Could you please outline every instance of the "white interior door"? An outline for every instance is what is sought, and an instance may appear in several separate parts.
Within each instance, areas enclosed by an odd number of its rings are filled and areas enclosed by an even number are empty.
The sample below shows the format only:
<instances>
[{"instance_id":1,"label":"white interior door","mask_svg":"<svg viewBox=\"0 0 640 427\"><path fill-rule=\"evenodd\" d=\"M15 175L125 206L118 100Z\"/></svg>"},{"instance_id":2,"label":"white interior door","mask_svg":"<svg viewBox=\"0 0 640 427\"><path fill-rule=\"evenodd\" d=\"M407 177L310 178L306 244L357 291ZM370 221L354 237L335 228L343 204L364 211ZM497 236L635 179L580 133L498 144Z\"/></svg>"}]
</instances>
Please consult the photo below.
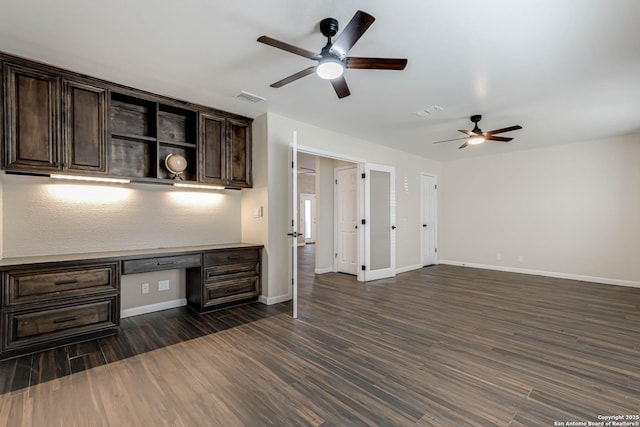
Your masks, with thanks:
<instances>
[{"instance_id":1,"label":"white interior door","mask_svg":"<svg viewBox=\"0 0 640 427\"><path fill-rule=\"evenodd\" d=\"M294 130L292 137L290 156L291 172L289 177L290 187L290 213L289 217L291 226L288 233L291 250L290 276L292 288L293 318L297 318L298 303L297 298L298 291L297 286L297 232L298 228L297 223L298 214L297 210L298 202L297 177L297 132Z\"/></svg>"},{"instance_id":2,"label":"white interior door","mask_svg":"<svg viewBox=\"0 0 640 427\"><path fill-rule=\"evenodd\" d=\"M436 177L431 175L422 174L421 179L421 211L422 221L421 225L422 231L422 265L425 266L436 264L437 260L437 184Z\"/></svg>"},{"instance_id":3,"label":"white interior door","mask_svg":"<svg viewBox=\"0 0 640 427\"><path fill-rule=\"evenodd\" d=\"M395 246L396 241L395 236L395 168L390 166L367 164L365 165L365 246L366 250L365 263L365 280L373 280L395 276Z\"/></svg>"},{"instance_id":4,"label":"white interior door","mask_svg":"<svg viewBox=\"0 0 640 427\"><path fill-rule=\"evenodd\" d=\"M299 207L300 205L299 214L300 221L299 226L299 235L303 236L304 243L315 243L316 235L316 199L315 194L304 193L300 193Z\"/></svg>"},{"instance_id":5,"label":"white interior door","mask_svg":"<svg viewBox=\"0 0 640 427\"><path fill-rule=\"evenodd\" d=\"M335 190L336 227L337 231L336 248L337 259L336 271L354 275L358 274L357 265L358 258L357 249L358 244L357 233L358 207L358 168L354 165L353 167L337 168L333 171L336 183Z\"/></svg>"}]
</instances>

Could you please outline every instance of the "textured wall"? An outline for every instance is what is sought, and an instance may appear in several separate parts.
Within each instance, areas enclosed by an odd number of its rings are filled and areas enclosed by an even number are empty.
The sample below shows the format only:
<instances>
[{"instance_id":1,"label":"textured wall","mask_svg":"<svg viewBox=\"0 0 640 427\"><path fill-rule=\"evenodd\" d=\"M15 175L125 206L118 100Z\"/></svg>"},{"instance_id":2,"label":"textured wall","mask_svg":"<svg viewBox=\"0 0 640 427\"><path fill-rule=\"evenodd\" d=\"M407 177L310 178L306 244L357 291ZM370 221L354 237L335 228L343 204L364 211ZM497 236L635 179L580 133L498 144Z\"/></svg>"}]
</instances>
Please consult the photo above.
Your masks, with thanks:
<instances>
[{"instance_id":1,"label":"textured wall","mask_svg":"<svg viewBox=\"0 0 640 427\"><path fill-rule=\"evenodd\" d=\"M72 184L40 177L5 175L3 181L2 206L3 216L2 220L4 257L74 253L116 250L196 245L203 244L237 242L241 240L241 191L206 192L178 191L169 186L149 185L124 185L120 186Z\"/></svg>"}]
</instances>

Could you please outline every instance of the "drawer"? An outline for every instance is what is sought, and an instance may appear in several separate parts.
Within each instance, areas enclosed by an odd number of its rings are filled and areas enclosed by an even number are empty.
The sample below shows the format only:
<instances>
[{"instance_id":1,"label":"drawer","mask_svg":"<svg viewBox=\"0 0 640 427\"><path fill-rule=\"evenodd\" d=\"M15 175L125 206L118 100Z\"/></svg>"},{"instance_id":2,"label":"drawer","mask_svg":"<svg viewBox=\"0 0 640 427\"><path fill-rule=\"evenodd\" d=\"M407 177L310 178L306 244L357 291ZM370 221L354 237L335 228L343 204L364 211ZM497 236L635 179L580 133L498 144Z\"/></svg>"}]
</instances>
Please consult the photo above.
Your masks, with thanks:
<instances>
[{"instance_id":1,"label":"drawer","mask_svg":"<svg viewBox=\"0 0 640 427\"><path fill-rule=\"evenodd\" d=\"M109 299L82 303L62 308L22 312L11 312L3 314L6 331L6 340L3 344L4 350L18 347L22 347L44 343L49 343L56 340L80 335L111 328L117 328L117 298L113 297Z\"/></svg>"},{"instance_id":2,"label":"drawer","mask_svg":"<svg viewBox=\"0 0 640 427\"><path fill-rule=\"evenodd\" d=\"M260 249L256 248L249 249L238 249L222 251L210 252L204 254L204 267L215 266L225 264L231 264L255 262L260 261Z\"/></svg>"},{"instance_id":3,"label":"drawer","mask_svg":"<svg viewBox=\"0 0 640 427\"><path fill-rule=\"evenodd\" d=\"M85 296L100 293L118 291L117 264L104 264L69 268L43 269L24 271L9 271L4 273L5 292L6 298L5 306L60 299L67 299L74 296Z\"/></svg>"},{"instance_id":4,"label":"drawer","mask_svg":"<svg viewBox=\"0 0 640 427\"><path fill-rule=\"evenodd\" d=\"M155 257L130 260L126 260L122 262L122 274L131 274L154 271L173 269L196 267L201 266L201 256L198 252L197 254L171 256Z\"/></svg>"},{"instance_id":5,"label":"drawer","mask_svg":"<svg viewBox=\"0 0 640 427\"><path fill-rule=\"evenodd\" d=\"M229 264L224 264L205 268L204 281L215 280L217 276L229 274L241 273L245 276L250 275L256 275L260 273L260 264L256 261L247 263Z\"/></svg>"},{"instance_id":6,"label":"drawer","mask_svg":"<svg viewBox=\"0 0 640 427\"><path fill-rule=\"evenodd\" d=\"M204 307L216 305L235 300L252 298L258 296L260 289L258 277L255 276L251 277L247 277L205 284L203 289L204 293Z\"/></svg>"}]
</instances>

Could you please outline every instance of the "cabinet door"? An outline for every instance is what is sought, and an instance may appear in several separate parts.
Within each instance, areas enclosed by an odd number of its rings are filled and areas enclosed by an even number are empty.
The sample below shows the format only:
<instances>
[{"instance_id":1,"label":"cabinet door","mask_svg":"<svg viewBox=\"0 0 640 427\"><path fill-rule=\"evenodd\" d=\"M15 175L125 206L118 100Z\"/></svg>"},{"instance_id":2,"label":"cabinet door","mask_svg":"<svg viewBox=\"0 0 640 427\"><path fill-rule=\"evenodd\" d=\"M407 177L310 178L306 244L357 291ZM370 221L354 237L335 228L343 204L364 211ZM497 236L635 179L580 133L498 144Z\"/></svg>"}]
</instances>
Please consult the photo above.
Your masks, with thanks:
<instances>
[{"instance_id":1,"label":"cabinet door","mask_svg":"<svg viewBox=\"0 0 640 427\"><path fill-rule=\"evenodd\" d=\"M106 123L107 119L106 112L106 90L101 88L71 81L64 81L63 87L64 91L64 125L63 130L64 168L69 170L88 171L96 173L106 173L107 169L106 146L107 137Z\"/></svg>"},{"instance_id":2,"label":"cabinet door","mask_svg":"<svg viewBox=\"0 0 640 427\"><path fill-rule=\"evenodd\" d=\"M226 125L225 118L206 114L200 114L200 181L210 184L226 185L226 165L224 160L227 151L225 133L226 135Z\"/></svg>"},{"instance_id":3,"label":"cabinet door","mask_svg":"<svg viewBox=\"0 0 640 427\"><path fill-rule=\"evenodd\" d=\"M59 160L60 110L60 77L36 70L14 65L7 64L5 71L5 85L4 89L5 109L5 169L44 171L54 171L60 168Z\"/></svg>"},{"instance_id":4,"label":"cabinet door","mask_svg":"<svg viewBox=\"0 0 640 427\"><path fill-rule=\"evenodd\" d=\"M251 146L251 125L249 122L236 120L232 119L228 119L227 123L228 129L228 141L229 147L227 159L228 167L227 171L228 175L228 185L235 187L251 187L252 183L251 172L252 147Z\"/></svg>"}]
</instances>

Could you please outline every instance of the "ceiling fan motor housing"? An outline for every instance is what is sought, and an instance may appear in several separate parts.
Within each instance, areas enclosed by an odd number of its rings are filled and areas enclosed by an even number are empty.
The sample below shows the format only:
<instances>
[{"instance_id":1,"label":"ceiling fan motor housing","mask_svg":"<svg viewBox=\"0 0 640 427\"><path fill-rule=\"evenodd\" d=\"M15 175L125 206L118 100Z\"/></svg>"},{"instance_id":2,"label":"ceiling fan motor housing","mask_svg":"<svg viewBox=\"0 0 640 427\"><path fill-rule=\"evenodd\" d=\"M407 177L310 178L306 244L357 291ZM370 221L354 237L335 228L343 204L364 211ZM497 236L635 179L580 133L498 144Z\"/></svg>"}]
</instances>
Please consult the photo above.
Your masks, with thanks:
<instances>
[{"instance_id":1,"label":"ceiling fan motor housing","mask_svg":"<svg viewBox=\"0 0 640 427\"><path fill-rule=\"evenodd\" d=\"M322 34L326 37L330 38L336 35L338 31L338 21L334 18L324 18L320 23L320 29Z\"/></svg>"}]
</instances>

